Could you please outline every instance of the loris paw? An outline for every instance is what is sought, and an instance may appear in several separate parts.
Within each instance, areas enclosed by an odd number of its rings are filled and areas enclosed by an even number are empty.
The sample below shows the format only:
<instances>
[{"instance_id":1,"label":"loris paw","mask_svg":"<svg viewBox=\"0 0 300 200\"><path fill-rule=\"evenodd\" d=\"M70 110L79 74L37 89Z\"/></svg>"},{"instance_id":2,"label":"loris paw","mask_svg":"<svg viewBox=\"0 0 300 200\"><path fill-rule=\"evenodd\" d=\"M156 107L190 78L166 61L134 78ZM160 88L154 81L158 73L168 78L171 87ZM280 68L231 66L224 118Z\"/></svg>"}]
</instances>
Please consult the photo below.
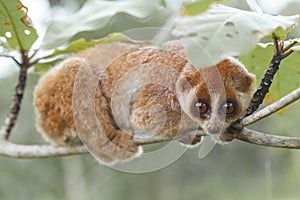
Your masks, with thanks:
<instances>
[{"instance_id":1,"label":"loris paw","mask_svg":"<svg viewBox=\"0 0 300 200\"><path fill-rule=\"evenodd\" d=\"M202 141L203 137L203 136L198 135L194 134L188 134L181 136L178 140L181 145L188 148L194 148L200 145Z\"/></svg>"}]
</instances>

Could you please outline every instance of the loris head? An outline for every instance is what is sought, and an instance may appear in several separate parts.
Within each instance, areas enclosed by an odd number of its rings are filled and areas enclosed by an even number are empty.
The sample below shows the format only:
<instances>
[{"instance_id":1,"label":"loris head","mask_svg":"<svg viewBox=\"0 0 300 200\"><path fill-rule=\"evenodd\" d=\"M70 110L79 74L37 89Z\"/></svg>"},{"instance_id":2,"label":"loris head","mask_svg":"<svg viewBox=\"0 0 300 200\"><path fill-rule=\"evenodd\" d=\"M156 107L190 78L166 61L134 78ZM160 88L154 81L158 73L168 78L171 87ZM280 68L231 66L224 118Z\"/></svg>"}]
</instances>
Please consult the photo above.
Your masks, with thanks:
<instances>
[{"instance_id":1,"label":"loris head","mask_svg":"<svg viewBox=\"0 0 300 200\"><path fill-rule=\"evenodd\" d=\"M181 74L176 84L176 91L182 110L198 123L200 128L207 134L212 135L217 142L221 142L219 136L231 123L238 119L248 106L252 96L255 80L255 76L249 73L243 65L232 57L228 59L224 60L215 66L202 68L198 70L193 69L190 65L187 65Z\"/></svg>"}]
</instances>

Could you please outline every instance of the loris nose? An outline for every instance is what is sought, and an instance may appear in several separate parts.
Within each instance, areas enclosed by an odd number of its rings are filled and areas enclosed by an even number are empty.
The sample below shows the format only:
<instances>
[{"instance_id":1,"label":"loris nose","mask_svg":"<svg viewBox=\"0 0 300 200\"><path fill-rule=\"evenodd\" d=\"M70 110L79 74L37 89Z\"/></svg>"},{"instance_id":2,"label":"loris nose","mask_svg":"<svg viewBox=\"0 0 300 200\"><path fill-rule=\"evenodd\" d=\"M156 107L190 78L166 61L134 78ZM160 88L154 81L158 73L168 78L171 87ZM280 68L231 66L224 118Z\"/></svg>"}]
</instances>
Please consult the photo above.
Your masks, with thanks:
<instances>
[{"instance_id":1,"label":"loris nose","mask_svg":"<svg viewBox=\"0 0 300 200\"><path fill-rule=\"evenodd\" d=\"M210 126L208 128L209 133L213 134L217 134L221 132L222 128L218 127Z\"/></svg>"},{"instance_id":2,"label":"loris nose","mask_svg":"<svg viewBox=\"0 0 300 200\"><path fill-rule=\"evenodd\" d=\"M211 121L208 125L207 129L210 134L217 134L221 132L223 128L223 123L218 121Z\"/></svg>"}]
</instances>

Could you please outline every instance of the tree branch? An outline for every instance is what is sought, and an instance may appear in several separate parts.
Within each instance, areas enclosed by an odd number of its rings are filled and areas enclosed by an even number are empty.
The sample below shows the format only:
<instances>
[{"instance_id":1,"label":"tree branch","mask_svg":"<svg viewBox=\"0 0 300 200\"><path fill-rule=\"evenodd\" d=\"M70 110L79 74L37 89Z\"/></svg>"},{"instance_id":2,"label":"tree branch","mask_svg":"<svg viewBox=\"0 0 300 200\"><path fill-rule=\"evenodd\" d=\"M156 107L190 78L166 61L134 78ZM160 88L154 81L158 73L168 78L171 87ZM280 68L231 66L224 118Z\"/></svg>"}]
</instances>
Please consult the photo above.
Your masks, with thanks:
<instances>
[{"instance_id":1,"label":"tree branch","mask_svg":"<svg viewBox=\"0 0 300 200\"><path fill-rule=\"evenodd\" d=\"M169 141L173 139L174 139L176 138L172 136L168 136L166 135L167 136L154 135L150 137L142 137L138 135L134 135L133 139L136 144L141 145L151 144L156 143Z\"/></svg>"},{"instance_id":2,"label":"tree branch","mask_svg":"<svg viewBox=\"0 0 300 200\"><path fill-rule=\"evenodd\" d=\"M271 135L252 130L244 128L241 133L236 134L233 136L234 138L248 143L265 146L272 147L284 148L295 149L300 149L300 138L292 137L281 136Z\"/></svg>"},{"instance_id":3,"label":"tree branch","mask_svg":"<svg viewBox=\"0 0 300 200\"><path fill-rule=\"evenodd\" d=\"M9 157L22 158L40 158L55 157L72 155L86 153L88 152L84 146L70 147L65 147L49 145L25 145L17 144L4 140L0 140L0 155ZM162 136L152 136L154 137L147 138L139 137L135 137L134 139L137 144L142 145L156 143L169 141L173 139L174 139L174 137Z\"/></svg>"},{"instance_id":4,"label":"tree branch","mask_svg":"<svg viewBox=\"0 0 300 200\"><path fill-rule=\"evenodd\" d=\"M22 52L22 62L20 65L20 71L17 85L16 85L13 97L13 99L9 114L8 115L5 119L3 124L0 129L0 140L5 140L9 138L10 134L11 131L14 126L18 116L20 109L21 103L22 101L25 88L27 75L27 71L30 65L28 57L26 52Z\"/></svg>"},{"instance_id":5,"label":"tree branch","mask_svg":"<svg viewBox=\"0 0 300 200\"><path fill-rule=\"evenodd\" d=\"M87 151L83 146L73 147L75 148L65 147L61 147L49 145L22 145L16 144L6 141L0 141L0 155L11 157L20 158L42 158L58 156L64 156L78 154L86 153Z\"/></svg>"},{"instance_id":6,"label":"tree branch","mask_svg":"<svg viewBox=\"0 0 300 200\"><path fill-rule=\"evenodd\" d=\"M9 157L22 158L39 158L56 157L88 153L84 146L72 147L64 147L49 145L24 145L16 144L6 141L0 141L0 155ZM248 129L244 128L242 131L236 134L231 134L232 138L239 140L249 143L263 146L283 148L296 149L300 149L300 138L292 137L281 136L271 135ZM174 139L170 137L163 137L159 136L146 139L138 138L140 139L135 138L136 143L140 145L150 144L154 143L165 142ZM204 134L199 134L200 136L204 136Z\"/></svg>"},{"instance_id":7,"label":"tree branch","mask_svg":"<svg viewBox=\"0 0 300 200\"><path fill-rule=\"evenodd\" d=\"M63 147L48 145L22 145L16 144L6 141L0 141L0 155L9 157L22 158L39 158L56 157L72 155L87 153L87 151L84 146L72 147ZM271 135L244 128L243 131L237 134L233 135L233 138L239 140L249 143L264 146L283 148L296 149L300 149L300 138L293 137L279 136ZM138 144L148 144L168 141L172 139L166 137L160 139L153 140L152 138L148 143L145 139Z\"/></svg>"},{"instance_id":8,"label":"tree branch","mask_svg":"<svg viewBox=\"0 0 300 200\"><path fill-rule=\"evenodd\" d=\"M299 99L300 99L300 88L298 88L279 100L270 105L254 114L249 116L245 118L241 121L241 125L246 126L247 126L260 120L276 112L294 102Z\"/></svg>"}]
</instances>

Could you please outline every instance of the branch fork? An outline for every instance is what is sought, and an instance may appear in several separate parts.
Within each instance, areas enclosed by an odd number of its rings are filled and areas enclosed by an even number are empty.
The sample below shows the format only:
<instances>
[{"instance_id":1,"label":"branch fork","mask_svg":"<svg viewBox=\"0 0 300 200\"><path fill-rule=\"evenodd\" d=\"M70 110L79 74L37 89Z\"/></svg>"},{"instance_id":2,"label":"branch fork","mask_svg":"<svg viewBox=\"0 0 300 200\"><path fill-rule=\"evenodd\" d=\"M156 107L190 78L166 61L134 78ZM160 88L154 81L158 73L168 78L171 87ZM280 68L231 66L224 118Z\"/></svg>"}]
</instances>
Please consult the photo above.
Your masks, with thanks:
<instances>
[{"instance_id":1,"label":"branch fork","mask_svg":"<svg viewBox=\"0 0 300 200\"><path fill-rule=\"evenodd\" d=\"M222 136L225 141L230 141L234 139L242 140L243 141L254 144L268 146L286 148L295 148L300 149L300 138L278 136L266 134L244 128L244 127L262 119L276 112L299 99L300 99L300 88L295 90L278 101L255 113L259 107L262 103L271 86L274 77L279 68L281 61L286 58L293 53L292 47L298 42L295 41L284 47L284 40L279 41L275 34L273 34L274 54L272 59L267 70L266 71L256 92L254 93L248 108L244 114L235 122L231 124L227 131Z\"/></svg>"}]
</instances>

